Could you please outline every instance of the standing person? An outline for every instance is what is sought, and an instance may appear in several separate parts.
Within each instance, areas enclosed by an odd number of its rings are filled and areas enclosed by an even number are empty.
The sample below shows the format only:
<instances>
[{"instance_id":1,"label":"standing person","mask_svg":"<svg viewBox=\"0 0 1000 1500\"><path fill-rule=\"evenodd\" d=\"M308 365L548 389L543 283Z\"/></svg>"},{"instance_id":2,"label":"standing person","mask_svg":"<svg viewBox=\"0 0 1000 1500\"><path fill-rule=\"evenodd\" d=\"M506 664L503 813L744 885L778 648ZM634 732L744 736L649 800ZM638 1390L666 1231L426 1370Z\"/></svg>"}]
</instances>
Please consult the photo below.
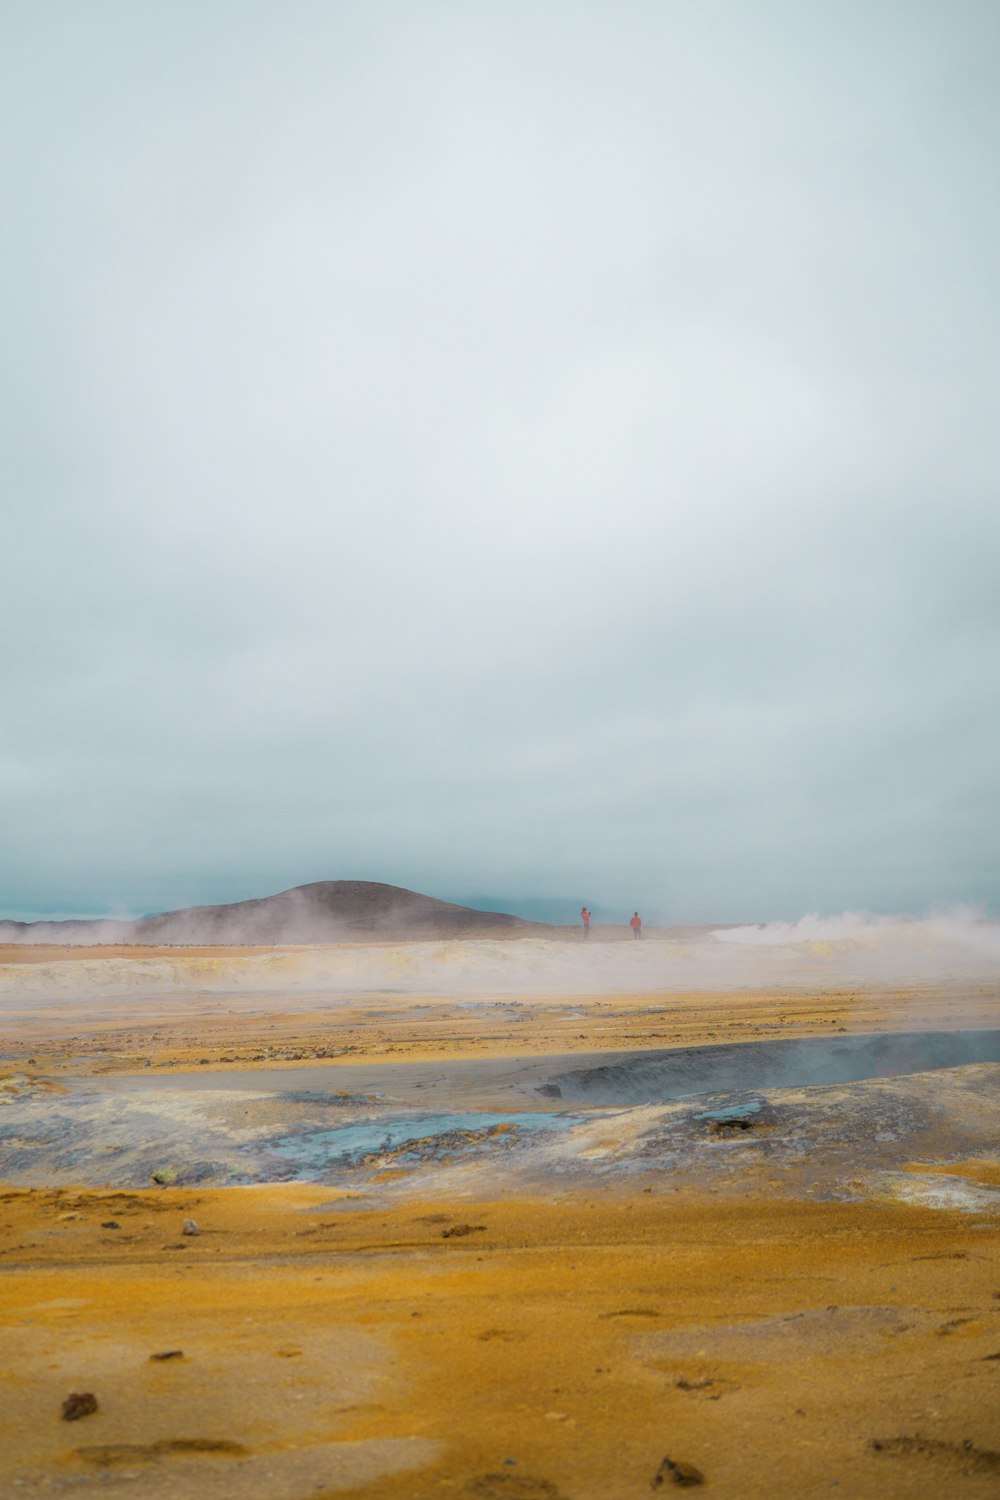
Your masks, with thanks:
<instances>
[{"instance_id":1,"label":"standing person","mask_svg":"<svg viewBox=\"0 0 1000 1500\"><path fill-rule=\"evenodd\" d=\"M642 934L642 921L638 913L639 912L635 912L629 924L632 930L634 939L640 939Z\"/></svg>"},{"instance_id":2,"label":"standing person","mask_svg":"<svg viewBox=\"0 0 1000 1500\"><path fill-rule=\"evenodd\" d=\"M589 934L591 918L591 911L584 905L581 910L581 919L583 926L583 937L585 941L589 938Z\"/></svg>"}]
</instances>

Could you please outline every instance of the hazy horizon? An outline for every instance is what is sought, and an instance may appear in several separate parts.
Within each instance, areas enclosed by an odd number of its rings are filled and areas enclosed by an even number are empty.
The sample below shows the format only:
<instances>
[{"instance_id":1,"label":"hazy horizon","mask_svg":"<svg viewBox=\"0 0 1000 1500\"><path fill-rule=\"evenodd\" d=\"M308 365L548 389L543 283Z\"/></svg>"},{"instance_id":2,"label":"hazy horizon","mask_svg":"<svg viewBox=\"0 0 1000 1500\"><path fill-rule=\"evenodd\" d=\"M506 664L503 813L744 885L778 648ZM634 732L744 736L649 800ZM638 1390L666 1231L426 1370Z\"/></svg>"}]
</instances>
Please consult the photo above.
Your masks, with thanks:
<instances>
[{"instance_id":1,"label":"hazy horizon","mask_svg":"<svg viewBox=\"0 0 1000 1500\"><path fill-rule=\"evenodd\" d=\"M731 913L724 917L708 912L679 920L641 901L612 904L589 902L595 927L625 925L637 905L647 926L697 926L714 927L764 926L774 930L791 927L807 928L813 923L875 925L896 919L906 923L924 921L997 922L1000 915L982 902L947 906L935 902L916 910L847 908L836 911L785 911L753 916ZM557 926L577 926L582 901L576 897L544 896L508 897L461 893L444 893L418 887L408 888L418 894L481 911L499 912ZM184 907L106 911L90 909L0 910L0 922L129 921L193 907L226 905L282 894L277 890L258 890L251 894L221 901L186 903ZM350 876L341 878L353 881L362 877Z\"/></svg>"},{"instance_id":2,"label":"hazy horizon","mask_svg":"<svg viewBox=\"0 0 1000 1500\"><path fill-rule=\"evenodd\" d=\"M920 912L961 903L1000 907L1000 504L994 391L1000 388L1000 8L996 4L769 0L555 0L533 7L456 0L136 5L123 0L51 0L0 14L5 334L0 359L6 582L0 598L0 912L153 912L241 900L348 873L447 897L495 891L507 909L553 899L680 922L791 919L812 911Z\"/></svg>"}]
</instances>

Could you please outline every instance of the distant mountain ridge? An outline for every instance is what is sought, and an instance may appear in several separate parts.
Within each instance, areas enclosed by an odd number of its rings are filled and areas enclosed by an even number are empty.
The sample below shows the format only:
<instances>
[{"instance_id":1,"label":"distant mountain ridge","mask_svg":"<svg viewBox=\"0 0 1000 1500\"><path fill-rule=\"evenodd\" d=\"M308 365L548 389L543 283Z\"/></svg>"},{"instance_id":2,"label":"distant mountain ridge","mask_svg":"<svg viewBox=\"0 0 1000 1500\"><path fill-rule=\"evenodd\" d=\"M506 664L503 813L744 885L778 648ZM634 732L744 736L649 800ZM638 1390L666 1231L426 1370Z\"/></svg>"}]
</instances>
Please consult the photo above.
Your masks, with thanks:
<instances>
[{"instance_id":1,"label":"distant mountain ridge","mask_svg":"<svg viewBox=\"0 0 1000 1500\"><path fill-rule=\"evenodd\" d=\"M0 942L21 942L82 944L120 942L148 945L225 946L317 943L376 937L401 938L474 937L539 933L549 930L548 924L529 921L508 913L476 910L398 887L375 882L338 880L309 883L267 897L226 904L187 908L132 920L76 919L28 922L0 921Z\"/></svg>"}]
</instances>

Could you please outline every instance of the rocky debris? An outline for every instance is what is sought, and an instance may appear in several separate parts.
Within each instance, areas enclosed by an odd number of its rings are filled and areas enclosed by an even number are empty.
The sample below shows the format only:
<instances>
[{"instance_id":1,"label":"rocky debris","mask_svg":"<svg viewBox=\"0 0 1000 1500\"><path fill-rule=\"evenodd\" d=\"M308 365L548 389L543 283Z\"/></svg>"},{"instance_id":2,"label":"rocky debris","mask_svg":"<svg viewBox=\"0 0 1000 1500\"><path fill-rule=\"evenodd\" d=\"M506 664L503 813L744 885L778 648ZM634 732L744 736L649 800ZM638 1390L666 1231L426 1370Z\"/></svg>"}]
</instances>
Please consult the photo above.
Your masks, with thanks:
<instances>
[{"instance_id":1,"label":"rocky debris","mask_svg":"<svg viewBox=\"0 0 1000 1500\"><path fill-rule=\"evenodd\" d=\"M441 1238L463 1237L478 1232L483 1232L487 1229L485 1225L472 1225L465 1223L461 1223L449 1227L441 1231Z\"/></svg>"},{"instance_id":2,"label":"rocky debris","mask_svg":"<svg viewBox=\"0 0 1000 1500\"><path fill-rule=\"evenodd\" d=\"M697 1121L706 1123L710 1133L724 1136L744 1132L775 1124L776 1115L765 1099L755 1098L742 1103L725 1106L698 1114L694 1117Z\"/></svg>"},{"instance_id":3,"label":"rocky debris","mask_svg":"<svg viewBox=\"0 0 1000 1500\"><path fill-rule=\"evenodd\" d=\"M171 1455L215 1454L233 1457L243 1457L247 1451L243 1444L223 1439L193 1438L161 1439L147 1444L123 1443L80 1447L75 1450L75 1456L100 1468L111 1468L119 1465L154 1460Z\"/></svg>"},{"instance_id":4,"label":"rocky debris","mask_svg":"<svg viewBox=\"0 0 1000 1500\"><path fill-rule=\"evenodd\" d=\"M563 1500L556 1484L546 1478L508 1471L507 1473L487 1473L469 1481L465 1487L465 1493L478 1497L482 1500Z\"/></svg>"},{"instance_id":5,"label":"rocky debris","mask_svg":"<svg viewBox=\"0 0 1000 1500\"><path fill-rule=\"evenodd\" d=\"M710 1401L719 1401L723 1395L739 1390L739 1384L735 1381L713 1377L706 1377L699 1379L689 1379L682 1377L675 1380L675 1388L690 1393L704 1397Z\"/></svg>"},{"instance_id":6,"label":"rocky debris","mask_svg":"<svg viewBox=\"0 0 1000 1500\"><path fill-rule=\"evenodd\" d=\"M899 1457L917 1457L957 1461L961 1469L966 1473L1000 1474L1000 1453L978 1448L968 1438L960 1444L914 1434L882 1439L870 1439L868 1446L871 1451Z\"/></svg>"},{"instance_id":7,"label":"rocky debris","mask_svg":"<svg viewBox=\"0 0 1000 1500\"><path fill-rule=\"evenodd\" d=\"M116 1230L121 1228L120 1223L113 1219L101 1222L101 1228L109 1230Z\"/></svg>"},{"instance_id":8,"label":"rocky debris","mask_svg":"<svg viewBox=\"0 0 1000 1500\"><path fill-rule=\"evenodd\" d=\"M165 1351L155 1352L150 1355L150 1360L156 1362L163 1362L183 1358L183 1351L179 1349L171 1349Z\"/></svg>"},{"instance_id":9,"label":"rocky debris","mask_svg":"<svg viewBox=\"0 0 1000 1500\"><path fill-rule=\"evenodd\" d=\"M599 1320L607 1320L621 1318L659 1318L665 1316L660 1310L653 1308L625 1308L606 1312L599 1314Z\"/></svg>"},{"instance_id":10,"label":"rocky debris","mask_svg":"<svg viewBox=\"0 0 1000 1500\"><path fill-rule=\"evenodd\" d=\"M542 1096L552 1098L563 1098L562 1089L558 1084L552 1083L546 1083L537 1087L535 1091Z\"/></svg>"},{"instance_id":11,"label":"rocky debris","mask_svg":"<svg viewBox=\"0 0 1000 1500\"><path fill-rule=\"evenodd\" d=\"M94 1413L98 1410L98 1403L96 1397L90 1392L83 1393L71 1393L62 1404L62 1419L69 1421L74 1421Z\"/></svg>"},{"instance_id":12,"label":"rocky debris","mask_svg":"<svg viewBox=\"0 0 1000 1500\"><path fill-rule=\"evenodd\" d=\"M958 1317L949 1320L939 1326L935 1331L938 1336L949 1336L955 1333L959 1329L976 1321L973 1317Z\"/></svg>"},{"instance_id":13,"label":"rocky debris","mask_svg":"<svg viewBox=\"0 0 1000 1500\"><path fill-rule=\"evenodd\" d=\"M175 1168L171 1166L164 1166L151 1174L151 1181L155 1184L161 1186L171 1186L176 1185L178 1178L178 1174Z\"/></svg>"},{"instance_id":14,"label":"rocky debris","mask_svg":"<svg viewBox=\"0 0 1000 1500\"><path fill-rule=\"evenodd\" d=\"M652 1482L652 1488L657 1488L667 1483L671 1483L684 1487L696 1486L705 1483L705 1476L697 1467L684 1461L665 1456L662 1461Z\"/></svg>"},{"instance_id":15,"label":"rocky debris","mask_svg":"<svg viewBox=\"0 0 1000 1500\"><path fill-rule=\"evenodd\" d=\"M487 1143L496 1143L506 1147L516 1145L518 1138L518 1126L512 1122L502 1122L490 1126L470 1129L458 1128L423 1137L414 1137L365 1155L361 1159L361 1164L368 1167L381 1166L405 1158L418 1157L424 1161L447 1157L458 1152L477 1148Z\"/></svg>"},{"instance_id":16,"label":"rocky debris","mask_svg":"<svg viewBox=\"0 0 1000 1500\"><path fill-rule=\"evenodd\" d=\"M190 1218L186 1218L183 1222L182 1227L182 1234L186 1236L196 1236L200 1234L200 1230L196 1221Z\"/></svg>"}]
</instances>

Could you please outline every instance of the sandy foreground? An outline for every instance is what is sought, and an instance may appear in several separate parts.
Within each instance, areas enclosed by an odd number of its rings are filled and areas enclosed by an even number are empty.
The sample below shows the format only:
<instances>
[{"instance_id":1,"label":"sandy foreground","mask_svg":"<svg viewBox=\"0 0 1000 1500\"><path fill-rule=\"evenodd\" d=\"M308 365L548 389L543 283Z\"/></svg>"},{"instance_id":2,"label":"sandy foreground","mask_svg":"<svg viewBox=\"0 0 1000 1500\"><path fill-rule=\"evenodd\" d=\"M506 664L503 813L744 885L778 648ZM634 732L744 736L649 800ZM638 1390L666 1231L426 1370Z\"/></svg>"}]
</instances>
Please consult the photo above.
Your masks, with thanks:
<instances>
[{"instance_id":1,"label":"sandy foreground","mask_svg":"<svg viewBox=\"0 0 1000 1500\"><path fill-rule=\"evenodd\" d=\"M695 1488L689 1465L719 1497L998 1495L1000 1485L1000 1061L836 1082L789 1079L760 1090L752 1073L772 1042L996 1029L998 986L986 970L926 978L881 965L876 980L837 954L798 953L745 988L676 985L685 959L665 953L667 980L654 985L656 953L623 953L615 990L543 988L543 957L512 976L518 944L469 980L469 954L389 954L80 950L0 952L0 1494L169 1497L464 1496L583 1500ZM736 1044L750 1064L746 1080L722 1092L608 1104L594 1089L634 1087L636 1055ZM333 1160L331 1131L372 1129L376 1145ZM60 1415L69 1394L93 1393L98 1409L71 1422ZM399 982L353 989L357 974L389 963ZM432 959L453 977L431 992ZM450 1111L457 1123L411 1135Z\"/></svg>"}]
</instances>

